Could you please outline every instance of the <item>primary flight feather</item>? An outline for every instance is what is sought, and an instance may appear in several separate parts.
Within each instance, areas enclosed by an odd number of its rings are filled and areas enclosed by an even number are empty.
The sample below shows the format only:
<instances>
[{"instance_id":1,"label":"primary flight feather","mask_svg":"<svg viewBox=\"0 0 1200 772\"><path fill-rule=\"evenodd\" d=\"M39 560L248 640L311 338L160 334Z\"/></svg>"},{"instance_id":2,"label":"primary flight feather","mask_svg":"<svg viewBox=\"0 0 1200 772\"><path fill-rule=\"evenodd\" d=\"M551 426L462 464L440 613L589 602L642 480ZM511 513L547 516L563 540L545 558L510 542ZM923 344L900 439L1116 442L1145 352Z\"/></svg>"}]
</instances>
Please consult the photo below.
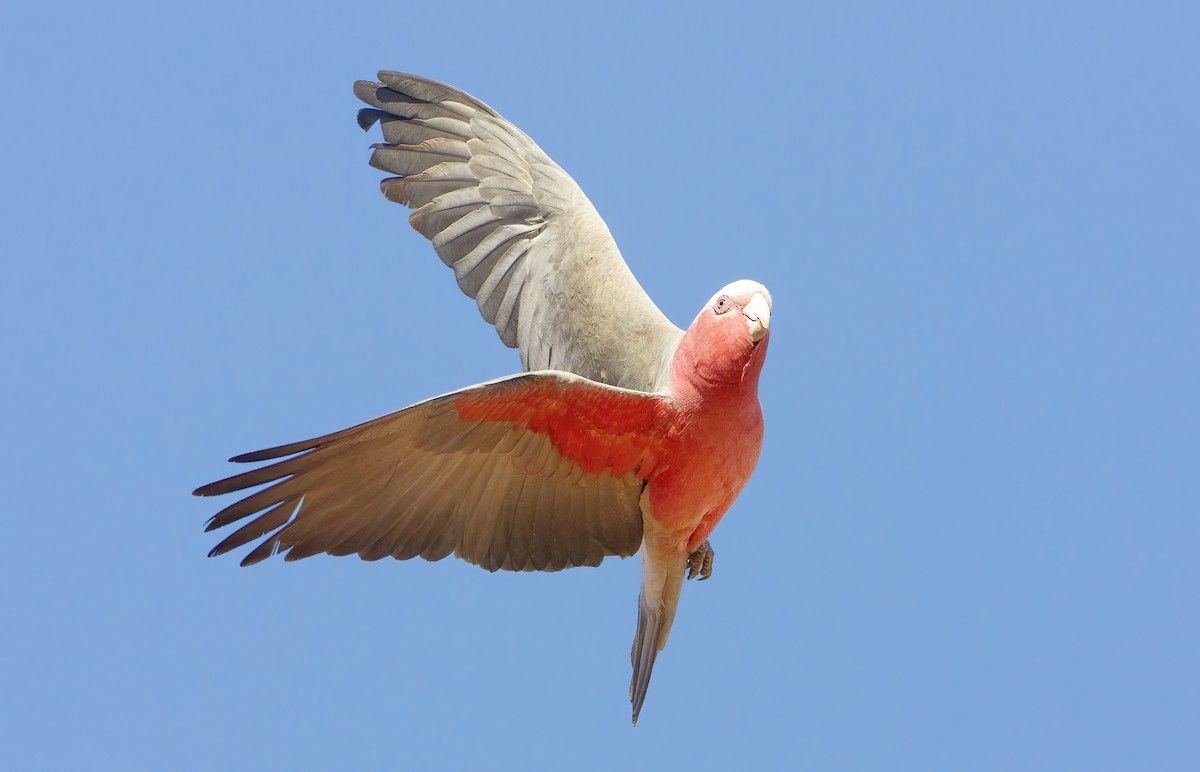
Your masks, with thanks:
<instances>
[{"instance_id":1,"label":"primary flight feather","mask_svg":"<svg viewBox=\"0 0 1200 772\"><path fill-rule=\"evenodd\" d=\"M575 182L525 135L484 103L452 87L419 76L385 71L378 82L359 81L354 92L370 106L358 114L364 130L380 124L385 142L374 146L370 164L393 175L380 183L386 198L414 209L409 222L426 237L506 345L517 348L526 372L465 388L329 435L234 457L233 462L274 462L197 489L196 495L220 495L272 483L223 509L208 522L209 531L251 518L211 550L214 556L260 540L241 562L248 566L281 551L291 561L320 553L437 560L452 554L490 570L557 570L642 553L643 574L633 648L630 696L636 725L656 656L666 644L685 577L709 576L713 552L706 540L751 475L760 451L764 426L756 390L769 339L771 295L756 281L739 280L716 292L684 332L667 320L638 284L599 215Z\"/></svg>"}]
</instances>

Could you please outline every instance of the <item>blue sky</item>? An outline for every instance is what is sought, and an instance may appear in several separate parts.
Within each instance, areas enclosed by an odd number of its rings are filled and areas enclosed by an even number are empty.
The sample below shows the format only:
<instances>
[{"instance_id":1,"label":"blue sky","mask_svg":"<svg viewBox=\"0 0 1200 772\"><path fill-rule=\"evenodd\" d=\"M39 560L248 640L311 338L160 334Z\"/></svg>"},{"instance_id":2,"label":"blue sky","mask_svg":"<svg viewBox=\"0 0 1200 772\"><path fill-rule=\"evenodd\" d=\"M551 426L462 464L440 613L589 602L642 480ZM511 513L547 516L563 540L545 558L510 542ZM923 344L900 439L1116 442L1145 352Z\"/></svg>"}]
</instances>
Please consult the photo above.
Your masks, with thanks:
<instances>
[{"instance_id":1,"label":"blue sky","mask_svg":"<svg viewBox=\"0 0 1200 772\"><path fill-rule=\"evenodd\" d=\"M7 769L440 768L947 770L1200 769L1200 408L1199 14L1187 3L799 4L789 10L728 6L335 3L300 9L276 3L7 3L0 11L0 85L5 95L0 197L5 522L0 766ZM627 686L638 577L637 560L553 575L490 574L465 564L319 558L240 569L233 557L207 560L212 503L187 494L228 471L227 456L335 429L519 367L396 205L379 196L350 85L384 67L418 72L463 87L521 126L580 183L607 221L635 274L669 317L685 325L714 290L740 276L763 280L774 296L773 340L761 387L768 434L756 475L715 534L716 577L688 587L637 729L630 729Z\"/></svg>"}]
</instances>

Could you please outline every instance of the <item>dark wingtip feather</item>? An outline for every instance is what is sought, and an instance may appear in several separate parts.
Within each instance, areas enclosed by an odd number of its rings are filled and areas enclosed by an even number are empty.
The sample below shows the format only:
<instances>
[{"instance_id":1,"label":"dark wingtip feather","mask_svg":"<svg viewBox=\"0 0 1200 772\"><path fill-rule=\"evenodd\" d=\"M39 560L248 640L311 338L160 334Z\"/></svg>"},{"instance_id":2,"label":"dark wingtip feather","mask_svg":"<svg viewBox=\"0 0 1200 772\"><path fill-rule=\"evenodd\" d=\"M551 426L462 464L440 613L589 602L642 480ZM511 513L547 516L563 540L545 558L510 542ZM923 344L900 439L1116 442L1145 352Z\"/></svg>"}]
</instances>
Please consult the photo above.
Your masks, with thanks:
<instances>
[{"instance_id":1,"label":"dark wingtip feather","mask_svg":"<svg viewBox=\"0 0 1200 772\"><path fill-rule=\"evenodd\" d=\"M192 492L192 496L206 497L220 495L225 492L220 486L226 481L224 479L201 486Z\"/></svg>"},{"instance_id":2,"label":"dark wingtip feather","mask_svg":"<svg viewBox=\"0 0 1200 772\"><path fill-rule=\"evenodd\" d=\"M308 454L302 454L295 457L257 468L210 483L194 491L194 495L205 496L214 496L244 490L302 473L307 468L305 460ZM220 520L224 514L250 500L252 497L233 505L217 515L215 519ZM244 514L249 514L253 509Z\"/></svg>"},{"instance_id":3,"label":"dark wingtip feather","mask_svg":"<svg viewBox=\"0 0 1200 772\"><path fill-rule=\"evenodd\" d=\"M228 460L234 463L246 463L270 460L292 455L318 447L324 438L313 440L307 440L269 448L242 454Z\"/></svg>"},{"instance_id":4,"label":"dark wingtip feather","mask_svg":"<svg viewBox=\"0 0 1200 772\"><path fill-rule=\"evenodd\" d=\"M383 117L384 113L376 109L370 108L361 108L357 114L357 123L364 131L368 131Z\"/></svg>"},{"instance_id":5,"label":"dark wingtip feather","mask_svg":"<svg viewBox=\"0 0 1200 772\"><path fill-rule=\"evenodd\" d=\"M295 501L284 501L279 506L256 518L243 526L228 536L210 551L209 557L213 557L223 554L246 544L286 525L296 511ZM278 534L269 538L269 542L277 541ZM210 521L208 530L212 529L213 525Z\"/></svg>"},{"instance_id":6,"label":"dark wingtip feather","mask_svg":"<svg viewBox=\"0 0 1200 772\"><path fill-rule=\"evenodd\" d=\"M280 538L276 535L269 538L256 547L255 549L243 558L239 565L242 567L247 567L259 563L274 554L278 547Z\"/></svg>"}]
</instances>

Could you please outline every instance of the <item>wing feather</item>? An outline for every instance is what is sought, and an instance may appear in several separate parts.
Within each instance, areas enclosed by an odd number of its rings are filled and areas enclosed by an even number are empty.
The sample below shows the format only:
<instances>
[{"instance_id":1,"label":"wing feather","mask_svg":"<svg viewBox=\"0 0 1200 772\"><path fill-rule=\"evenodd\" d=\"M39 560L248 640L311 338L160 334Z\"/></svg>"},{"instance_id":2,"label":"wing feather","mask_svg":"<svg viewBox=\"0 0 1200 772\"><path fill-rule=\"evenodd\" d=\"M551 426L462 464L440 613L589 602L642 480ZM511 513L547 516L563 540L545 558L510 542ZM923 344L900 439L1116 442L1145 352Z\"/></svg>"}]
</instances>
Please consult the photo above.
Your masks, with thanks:
<instances>
[{"instance_id":1,"label":"wing feather","mask_svg":"<svg viewBox=\"0 0 1200 772\"><path fill-rule=\"evenodd\" d=\"M219 511L209 522L209 531L251 518L210 552L214 556L262 539L241 562L248 566L281 551L290 562L323 552L336 555L355 554L368 561L386 557L439 559L452 553L489 570L557 570L578 565L596 565L607 555L629 556L638 550L642 531L640 496L658 445L669 424L670 406L665 397L615 388L563 372L538 372L513 376L448 394L333 434L238 456L243 461L272 461L269 465L201 487L197 495L219 495L270 483ZM639 461L614 469L606 459L630 457L630 451ZM590 445L575 438L580 431L590 439Z\"/></svg>"},{"instance_id":2,"label":"wing feather","mask_svg":"<svg viewBox=\"0 0 1200 772\"><path fill-rule=\"evenodd\" d=\"M477 300L483 318L494 325L504 344L518 348L525 370L555 367L615 386L649 392L658 391L682 332L664 317L631 274L604 222L576 183L524 133L481 101L445 84L410 74L383 71L378 82L358 81L354 93L371 107L359 111L358 122L365 130L380 122L386 143L374 146L370 164L395 175L380 185L387 199L415 208L410 220L414 228L431 240L442 261L454 268L462 291Z\"/></svg>"}]
</instances>

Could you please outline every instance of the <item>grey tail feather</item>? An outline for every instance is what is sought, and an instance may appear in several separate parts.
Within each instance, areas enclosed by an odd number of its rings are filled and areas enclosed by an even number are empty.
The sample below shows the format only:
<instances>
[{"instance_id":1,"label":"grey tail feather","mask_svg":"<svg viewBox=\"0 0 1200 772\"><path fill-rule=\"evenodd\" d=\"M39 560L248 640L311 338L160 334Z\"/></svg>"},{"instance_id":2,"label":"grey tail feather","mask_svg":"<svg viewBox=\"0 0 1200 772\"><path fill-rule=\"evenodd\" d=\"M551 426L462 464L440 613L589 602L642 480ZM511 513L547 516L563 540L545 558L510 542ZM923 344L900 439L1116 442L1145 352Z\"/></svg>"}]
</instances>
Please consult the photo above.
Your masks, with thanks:
<instances>
[{"instance_id":1,"label":"grey tail feather","mask_svg":"<svg viewBox=\"0 0 1200 772\"><path fill-rule=\"evenodd\" d=\"M645 699L652 670L658 653L666 615L661 605L654 603L647 603L644 590L639 596L637 627L631 653L633 672L630 687L630 697L633 709L632 723L635 727Z\"/></svg>"}]
</instances>

